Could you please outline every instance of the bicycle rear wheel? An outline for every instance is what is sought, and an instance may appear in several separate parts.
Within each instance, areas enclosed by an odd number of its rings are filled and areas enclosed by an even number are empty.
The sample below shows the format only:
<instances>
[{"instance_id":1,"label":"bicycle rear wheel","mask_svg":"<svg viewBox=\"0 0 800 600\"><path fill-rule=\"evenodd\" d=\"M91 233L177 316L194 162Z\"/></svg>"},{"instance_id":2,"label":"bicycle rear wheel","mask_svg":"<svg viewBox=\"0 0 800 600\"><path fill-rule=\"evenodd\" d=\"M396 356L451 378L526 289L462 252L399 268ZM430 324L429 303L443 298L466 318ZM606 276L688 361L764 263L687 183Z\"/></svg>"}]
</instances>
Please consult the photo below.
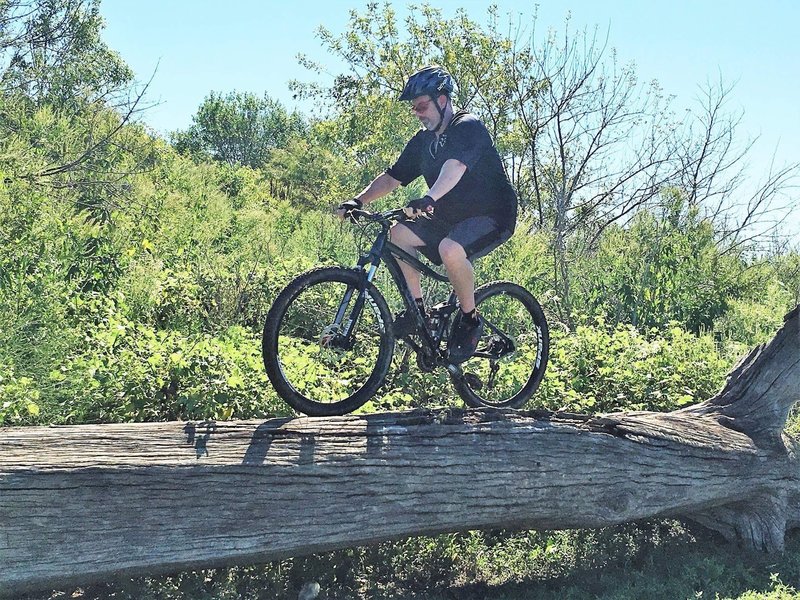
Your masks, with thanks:
<instances>
[{"instance_id":1,"label":"bicycle rear wheel","mask_svg":"<svg viewBox=\"0 0 800 600\"><path fill-rule=\"evenodd\" d=\"M498 281L477 288L475 297L478 313L484 321L484 334L474 355L461 365L463 375L451 377L457 392L470 407L521 408L536 391L545 373L549 354L549 332L544 314L537 300L525 288L510 282Z\"/></svg>"},{"instance_id":2,"label":"bicycle rear wheel","mask_svg":"<svg viewBox=\"0 0 800 600\"><path fill-rule=\"evenodd\" d=\"M294 409L311 416L325 416L346 414L356 409L373 397L383 382L390 365L395 343L391 323L391 314L384 298L372 284L365 284L363 272L337 267L312 270L297 277L279 294L268 313L262 339L262 354L268 376L279 395ZM347 327L352 320L352 333L347 336Z\"/></svg>"}]
</instances>

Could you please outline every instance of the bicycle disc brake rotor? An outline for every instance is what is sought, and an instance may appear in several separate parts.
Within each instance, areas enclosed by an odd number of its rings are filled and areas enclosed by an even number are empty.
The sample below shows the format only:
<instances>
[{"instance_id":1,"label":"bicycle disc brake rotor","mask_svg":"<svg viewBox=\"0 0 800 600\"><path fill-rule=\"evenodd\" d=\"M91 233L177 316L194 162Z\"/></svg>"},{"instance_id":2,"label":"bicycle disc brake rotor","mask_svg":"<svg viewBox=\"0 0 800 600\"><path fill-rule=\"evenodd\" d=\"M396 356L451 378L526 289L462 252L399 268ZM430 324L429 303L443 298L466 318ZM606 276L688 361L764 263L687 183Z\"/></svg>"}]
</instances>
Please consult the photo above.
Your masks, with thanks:
<instances>
[{"instance_id":1,"label":"bicycle disc brake rotor","mask_svg":"<svg viewBox=\"0 0 800 600\"><path fill-rule=\"evenodd\" d=\"M340 342L342 334L341 329L341 325L332 324L325 327L321 332L319 342L321 348L338 350L342 349Z\"/></svg>"},{"instance_id":2,"label":"bicycle disc brake rotor","mask_svg":"<svg viewBox=\"0 0 800 600\"><path fill-rule=\"evenodd\" d=\"M516 343L509 337L502 337L498 335L494 335L489 338L486 348L482 351L487 354L494 360L498 360L508 356L516 351Z\"/></svg>"}]
</instances>

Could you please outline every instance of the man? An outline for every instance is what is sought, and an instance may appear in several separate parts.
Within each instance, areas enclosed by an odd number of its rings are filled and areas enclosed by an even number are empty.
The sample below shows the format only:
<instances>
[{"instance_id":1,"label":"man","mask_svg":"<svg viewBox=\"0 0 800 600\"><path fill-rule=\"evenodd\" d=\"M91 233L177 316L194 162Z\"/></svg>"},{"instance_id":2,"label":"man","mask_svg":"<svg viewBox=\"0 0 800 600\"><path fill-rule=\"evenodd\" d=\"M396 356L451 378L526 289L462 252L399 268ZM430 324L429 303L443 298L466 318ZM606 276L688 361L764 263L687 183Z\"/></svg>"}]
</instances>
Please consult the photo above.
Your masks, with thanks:
<instances>
[{"instance_id":1,"label":"man","mask_svg":"<svg viewBox=\"0 0 800 600\"><path fill-rule=\"evenodd\" d=\"M419 250L434 263L444 265L459 302L461 312L457 317L456 326L448 345L448 358L455 363L465 362L474 352L484 328L475 307L473 261L489 252L510 238L516 224L517 198L503 168L501 160L486 128L476 117L463 110L455 111L451 97L455 87L453 77L440 66L428 66L413 74L408 80L399 100L410 101L412 110L424 127L408 143L394 165L378 176L353 199L339 206L338 213L342 216L410 183L421 175L429 187L427 194L408 203L406 210L410 220L392 226L391 241L413 255ZM420 308L424 311L419 272L400 260L405 279Z\"/></svg>"}]
</instances>

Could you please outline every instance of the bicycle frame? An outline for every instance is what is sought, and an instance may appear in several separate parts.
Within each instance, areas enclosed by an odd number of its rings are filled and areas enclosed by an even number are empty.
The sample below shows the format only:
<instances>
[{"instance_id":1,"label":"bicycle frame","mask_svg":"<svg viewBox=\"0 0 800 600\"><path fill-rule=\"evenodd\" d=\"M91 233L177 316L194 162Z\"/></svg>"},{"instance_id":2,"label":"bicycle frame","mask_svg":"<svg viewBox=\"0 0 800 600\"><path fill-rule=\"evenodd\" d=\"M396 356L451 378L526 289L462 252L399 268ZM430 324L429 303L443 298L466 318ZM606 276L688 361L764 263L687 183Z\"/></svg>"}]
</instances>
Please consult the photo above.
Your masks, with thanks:
<instances>
[{"instance_id":1,"label":"bicycle frame","mask_svg":"<svg viewBox=\"0 0 800 600\"><path fill-rule=\"evenodd\" d=\"M354 334L354 325L363 308L366 297L366 288L373 280L381 262L385 263L388 271L400 294L407 313L412 315L417 326L418 334L424 343L421 347L406 337L406 340L416 352L424 350L431 356L438 358L438 349L444 333L445 321L441 320L436 332L431 332L408 287L398 261L403 261L419 271L425 276L441 282L449 282L448 277L434 270L414 256L408 253L389 240L390 222L386 220L380 220L381 229L368 252L360 257L356 268L364 273L363 282L349 316L343 327L341 326L355 290L348 290L341 302L333 324L340 327L341 337L350 344ZM451 291L447 305L455 306L455 292Z\"/></svg>"},{"instance_id":2,"label":"bicycle frame","mask_svg":"<svg viewBox=\"0 0 800 600\"><path fill-rule=\"evenodd\" d=\"M384 225L377 237L370 251L362 257L358 264L358 268L364 268L369 265L367 272L367 281L371 282L381 262L384 263L396 287L400 294L407 313L412 315L422 338L429 350L434 351L438 348L442 332L438 331L434 337L429 330L425 318L409 289L399 263L404 262L418 271L424 276L440 282L449 283L448 277L436 271L420 260L393 243L388 239L389 233L388 227ZM455 293L451 291L448 301L448 305L455 305Z\"/></svg>"},{"instance_id":3,"label":"bicycle frame","mask_svg":"<svg viewBox=\"0 0 800 600\"><path fill-rule=\"evenodd\" d=\"M449 362L440 351L440 345L443 338L450 313L456 309L456 294L452 289L445 305L439 305L437 315L439 322L436 330L432 332L409 289L399 263L403 261L425 276L440 282L449 282L448 277L434 270L417 258L391 242L389 236L392 220L403 213L397 210L376 215L362 211L358 211L381 225L381 230L376 237L368 253L361 256L355 268L363 274L355 303L346 322L342 328L346 311L356 290L347 290L340 304L332 327L340 332L334 336L333 343L349 350L354 343L355 327L365 303L367 286L371 284L380 265L384 262L400 294L407 313L413 316L416 327L415 335L419 337L421 345L407 335L402 338L416 353L434 361L431 366L444 365L455 377L462 377L463 373L460 365ZM502 340L501 345L493 350L477 352L473 355L496 360L515 350L515 343L490 322L484 321L485 326Z\"/></svg>"}]
</instances>

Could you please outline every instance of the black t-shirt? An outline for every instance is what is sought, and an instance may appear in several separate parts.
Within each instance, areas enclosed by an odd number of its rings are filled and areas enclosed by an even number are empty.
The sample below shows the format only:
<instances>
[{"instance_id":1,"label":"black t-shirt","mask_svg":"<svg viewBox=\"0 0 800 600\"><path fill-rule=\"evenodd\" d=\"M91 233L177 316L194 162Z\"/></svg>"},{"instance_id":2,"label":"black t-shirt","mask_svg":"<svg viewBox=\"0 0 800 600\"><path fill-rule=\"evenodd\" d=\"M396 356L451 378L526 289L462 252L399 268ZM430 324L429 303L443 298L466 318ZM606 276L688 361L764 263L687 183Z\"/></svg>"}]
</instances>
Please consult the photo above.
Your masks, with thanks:
<instances>
[{"instance_id":1,"label":"black t-shirt","mask_svg":"<svg viewBox=\"0 0 800 600\"><path fill-rule=\"evenodd\" d=\"M484 124L473 115L465 111L458 111L437 142L435 132L422 129L409 141L397 161L386 172L405 186L422 175L430 188L438 178L444 163L449 159L457 159L468 168L463 176L453 189L436 202L435 216L453 224L475 216L491 216L503 227L513 231L517 214L517 200L516 195L506 175L499 155Z\"/></svg>"}]
</instances>

